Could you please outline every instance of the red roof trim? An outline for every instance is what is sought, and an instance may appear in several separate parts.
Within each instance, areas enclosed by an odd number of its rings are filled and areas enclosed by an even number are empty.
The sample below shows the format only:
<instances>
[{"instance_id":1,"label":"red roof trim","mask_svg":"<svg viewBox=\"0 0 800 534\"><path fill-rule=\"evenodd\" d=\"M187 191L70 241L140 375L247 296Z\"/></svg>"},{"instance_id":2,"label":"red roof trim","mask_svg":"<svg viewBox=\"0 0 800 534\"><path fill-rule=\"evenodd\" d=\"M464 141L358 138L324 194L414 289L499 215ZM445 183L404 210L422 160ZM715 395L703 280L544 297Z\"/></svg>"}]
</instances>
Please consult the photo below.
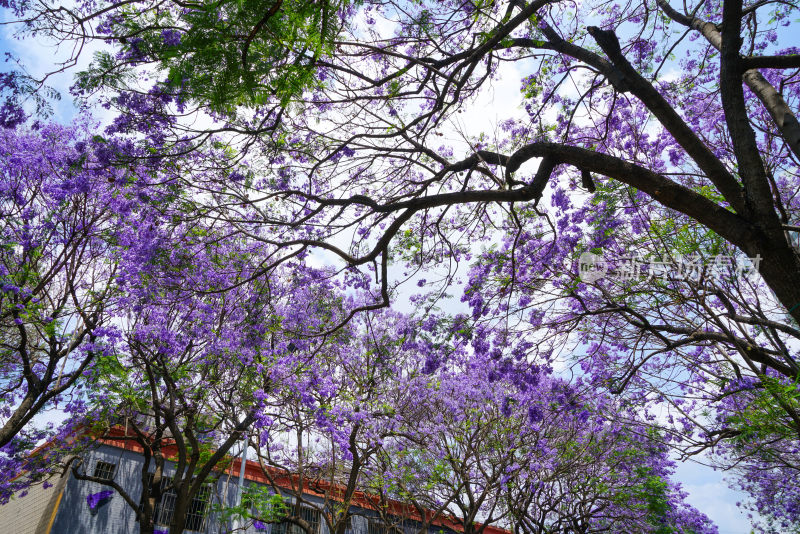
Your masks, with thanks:
<instances>
[{"instance_id":1,"label":"red roof trim","mask_svg":"<svg viewBox=\"0 0 800 534\"><path fill-rule=\"evenodd\" d=\"M134 440L130 433L126 439L124 429L114 426L109 433L109 437L98 440L107 445L141 454L145 451L142 446ZM314 488L305 480L302 485L302 492L314 496L333 499L344 493L344 486L326 481L314 481ZM389 499L387 512L393 515L422 522L420 515L412 505L395 500ZM293 475L280 469L267 466L276 485L296 491L300 483L300 475ZM259 463L255 461L245 460L245 479L254 482L266 485L273 485L264 473ZM463 525L454 517L441 516L434 520L434 511L426 511L426 518L431 525L446 527L458 532L463 532ZM357 490L351 500L351 505L374 510L379 507L379 497ZM233 458L231 464L222 472L238 477L241 464L241 458ZM510 534L510 531L487 524L481 534ZM162 449L167 457L177 454L175 446L167 446ZM480 528L480 524L475 525Z\"/></svg>"}]
</instances>

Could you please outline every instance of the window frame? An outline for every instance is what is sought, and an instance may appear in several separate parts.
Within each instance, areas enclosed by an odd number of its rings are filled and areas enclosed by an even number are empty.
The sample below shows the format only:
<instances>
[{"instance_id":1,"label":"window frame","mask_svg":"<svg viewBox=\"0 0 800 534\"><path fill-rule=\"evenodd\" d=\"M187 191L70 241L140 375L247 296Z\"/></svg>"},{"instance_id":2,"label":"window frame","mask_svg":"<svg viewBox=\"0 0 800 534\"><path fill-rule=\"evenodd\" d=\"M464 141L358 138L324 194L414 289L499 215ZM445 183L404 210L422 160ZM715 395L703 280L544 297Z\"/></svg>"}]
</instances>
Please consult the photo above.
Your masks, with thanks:
<instances>
[{"instance_id":1,"label":"window frame","mask_svg":"<svg viewBox=\"0 0 800 534\"><path fill-rule=\"evenodd\" d=\"M367 534L389 534L389 529L385 521L379 518L373 518L369 517L367 521Z\"/></svg>"},{"instance_id":2,"label":"window frame","mask_svg":"<svg viewBox=\"0 0 800 534\"><path fill-rule=\"evenodd\" d=\"M113 481L116 473L117 464L116 464L102 460L97 460L93 472L93 477L106 481Z\"/></svg>"},{"instance_id":3,"label":"window frame","mask_svg":"<svg viewBox=\"0 0 800 534\"><path fill-rule=\"evenodd\" d=\"M187 512L184 532L204 532L208 515L208 510L212 494L212 483L204 483L190 502ZM158 526L169 526L173 516L177 494L174 488L164 489L173 481L170 476L164 475L161 481L161 497L155 505L153 513L153 523ZM148 473L148 484L152 483L153 473ZM197 514L199 509L201 513Z\"/></svg>"},{"instance_id":4,"label":"window frame","mask_svg":"<svg viewBox=\"0 0 800 534\"><path fill-rule=\"evenodd\" d=\"M298 511L299 517L307 522L311 525L311 534L320 534L321 530L321 510L310 505L305 504L301 504ZM307 534L301 526L286 520L272 524L271 530L271 534Z\"/></svg>"},{"instance_id":5,"label":"window frame","mask_svg":"<svg viewBox=\"0 0 800 534\"><path fill-rule=\"evenodd\" d=\"M207 518L208 506L211 499L211 484L203 484L193 498L189 504L189 508L186 515L185 530L190 531L204 531L205 527L205 522Z\"/></svg>"}]
</instances>

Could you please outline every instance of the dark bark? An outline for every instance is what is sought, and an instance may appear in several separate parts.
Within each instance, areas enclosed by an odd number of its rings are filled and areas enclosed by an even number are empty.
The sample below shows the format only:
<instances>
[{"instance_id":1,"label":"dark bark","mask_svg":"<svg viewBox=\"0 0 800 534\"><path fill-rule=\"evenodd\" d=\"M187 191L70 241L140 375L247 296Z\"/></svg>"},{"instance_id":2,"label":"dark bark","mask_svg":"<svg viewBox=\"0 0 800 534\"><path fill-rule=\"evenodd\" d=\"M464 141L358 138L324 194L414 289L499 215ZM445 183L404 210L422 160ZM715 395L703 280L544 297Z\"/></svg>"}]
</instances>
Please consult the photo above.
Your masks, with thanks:
<instances>
[{"instance_id":1,"label":"dark bark","mask_svg":"<svg viewBox=\"0 0 800 534\"><path fill-rule=\"evenodd\" d=\"M747 85L760 100L770 114L792 153L800 160L800 123L779 92L758 72L757 68L785 68L779 65L793 64L797 62L797 56L778 56L767 58L743 58L741 62L742 78ZM658 4L671 19L702 34L712 46L718 50L722 51L722 34L715 24L701 20L693 14L689 16L682 14L670 6L666 0L657 0Z\"/></svg>"}]
</instances>

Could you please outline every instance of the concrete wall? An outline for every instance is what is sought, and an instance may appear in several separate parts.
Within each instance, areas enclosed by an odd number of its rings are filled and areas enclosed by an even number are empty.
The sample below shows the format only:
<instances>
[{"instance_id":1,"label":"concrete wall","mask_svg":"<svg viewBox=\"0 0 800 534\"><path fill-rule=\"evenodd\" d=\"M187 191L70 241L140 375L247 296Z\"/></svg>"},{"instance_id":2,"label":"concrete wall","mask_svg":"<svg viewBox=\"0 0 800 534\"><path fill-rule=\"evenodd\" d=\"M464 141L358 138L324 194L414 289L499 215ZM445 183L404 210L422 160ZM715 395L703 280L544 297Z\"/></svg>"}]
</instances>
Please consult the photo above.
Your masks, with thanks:
<instances>
[{"instance_id":1,"label":"concrete wall","mask_svg":"<svg viewBox=\"0 0 800 534\"><path fill-rule=\"evenodd\" d=\"M0 507L0 533L27 534L47 534L53 520L53 516L64 489L67 477L55 478L48 481L52 485L46 489L42 483L31 487L24 496L16 496L8 503Z\"/></svg>"}]
</instances>

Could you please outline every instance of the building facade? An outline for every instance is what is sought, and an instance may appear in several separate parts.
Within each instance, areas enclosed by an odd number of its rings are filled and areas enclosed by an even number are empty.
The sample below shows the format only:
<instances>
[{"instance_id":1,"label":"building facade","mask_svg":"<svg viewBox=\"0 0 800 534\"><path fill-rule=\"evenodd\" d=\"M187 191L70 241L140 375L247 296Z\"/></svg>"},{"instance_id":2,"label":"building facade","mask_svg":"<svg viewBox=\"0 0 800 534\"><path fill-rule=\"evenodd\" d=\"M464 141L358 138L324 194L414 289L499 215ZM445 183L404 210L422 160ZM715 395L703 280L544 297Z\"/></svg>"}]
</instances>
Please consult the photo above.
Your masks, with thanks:
<instances>
[{"instance_id":1,"label":"building facade","mask_svg":"<svg viewBox=\"0 0 800 534\"><path fill-rule=\"evenodd\" d=\"M135 512L122 497L106 485L97 482L79 480L69 472L47 489L37 485L24 496L15 498L5 506L0 506L0 534L125 534L139 532L139 527ZM223 520L219 513L220 504L233 505L236 501L241 463L237 458L225 474L203 488L191 503L186 532L190 534L220 534L230 532L233 525ZM86 473L100 478L113 479L135 499L140 495L143 458L130 442L109 440L85 455L82 462ZM351 515L346 534L388 534L386 527L363 496L350 510ZM312 525L316 534L330 534L321 513L325 500L321 495L303 493L303 500L309 502L300 509L301 517ZM250 522L235 532L246 534L306 534L297 525L286 523L261 524ZM166 533L172 516L175 495L166 491L157 505L155 513L156 529ZM257 463L248 461L245 465L245 486L255 484L266 485L267 481ZM456 534L461 530L455 521L442 520L433 522L428 534ZM399 529L394 524L392 534L417 534L422 524L410 517L403 519ZM483 534L508 534L507 531L487 526ZM171 474L167 468L167 478Z\"/></svg>"}]
</instances>

